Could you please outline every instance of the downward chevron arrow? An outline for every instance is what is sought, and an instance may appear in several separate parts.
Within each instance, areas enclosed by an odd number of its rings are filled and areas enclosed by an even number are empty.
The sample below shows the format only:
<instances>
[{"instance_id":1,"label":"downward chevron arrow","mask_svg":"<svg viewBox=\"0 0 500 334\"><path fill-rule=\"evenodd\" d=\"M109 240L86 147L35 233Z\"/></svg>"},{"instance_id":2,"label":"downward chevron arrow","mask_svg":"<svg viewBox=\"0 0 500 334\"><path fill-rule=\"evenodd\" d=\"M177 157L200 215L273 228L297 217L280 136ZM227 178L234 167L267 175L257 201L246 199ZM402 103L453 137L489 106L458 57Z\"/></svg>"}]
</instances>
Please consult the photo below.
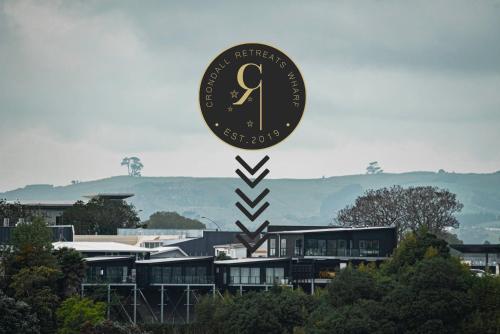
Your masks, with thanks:
<instances>
[{"instance_id":1,"label":"downward chevron arrow","mask_svg":"<svg viewBox=\"0 0 500 334\"><path fill-rule=\"evenodd\" d=\"M255 187L269 172L268 168L267 170L266 168L262 174L261 174L253 181L248 178L238 169L237 168L236 172L240 177L242 179L247 183L247 185L251 187L251 188L255 188Z\"/></svg>"},{"instance_id":2,"label":"downward chevron arrow","mask_svg":"<svg viewBox=\"0 0 500 334\"><path fill-rule=\"evenodd\" d=\"M247 206L248 205L253 209L270 191L270 190L266 188L254 201L250 200L239 188L234 191L246 202Z\"/></svg>"},{"instance_id":3,"label":"downward chevron arrow","mask_svg":"<svg viewBox=\"0 0 500 334\"><path fill-rule=\"evenodd\" d=\"M249 236L251 240L253 240L270 224L269 221L266 220L255 232L250 232L238 219L235 224L248 236Z\"/></svg>"},{"instance_id":4,"label":"downward chevron arrow","mask_svg":"<svg viewBox=\"0 0 500 334\"><path fill-rule=\"evenodd\" d=\"M268 202L264 203L253 215L242 206L241 203L237 202L235 205L247 216L247 218L253 221L270 205Z\"/></svg>"},{"instance_id":5,"label":"downward chevron arrow","mask_svg":"<svg viewBox=\"0 0 500 334\"><path fill-rule=\"evenodd\" d=\"M266 155L254 168L250 167L240 156L236 156L235 160L236 159L251 175L253 175L269 160L269 156Z\"/></svg>"},{"instance_id":6,"label":"downward chevron arrow","mask_svg":"<svg viewBox=\"0 0 500 334\"><path fill-rule=\"evenodd\" d=\"M241 235L242 234L237 234L236 237L242 244L244 244L247 249L247 252L249 252L249 256L250 255L258 249L267 239L268 238L268 234L265 234L262 238L255 242L255 243L253 246L244 239Z\"/></svg>"}]
</instances>

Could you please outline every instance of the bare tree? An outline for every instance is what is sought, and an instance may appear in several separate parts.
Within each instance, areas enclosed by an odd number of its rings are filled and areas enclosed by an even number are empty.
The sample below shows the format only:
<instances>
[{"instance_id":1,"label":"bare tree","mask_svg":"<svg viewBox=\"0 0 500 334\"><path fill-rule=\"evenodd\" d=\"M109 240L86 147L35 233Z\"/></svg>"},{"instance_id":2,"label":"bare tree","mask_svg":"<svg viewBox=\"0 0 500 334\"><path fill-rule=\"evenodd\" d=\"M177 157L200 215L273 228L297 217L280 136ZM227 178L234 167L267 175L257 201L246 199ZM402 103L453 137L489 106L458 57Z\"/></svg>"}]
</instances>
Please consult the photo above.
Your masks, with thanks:
<instances>
[{"instance_id":1,"label":"bare tree","mask_svg":"<svg viewBox=\"0 0 500 334\"><path fill-rule=\"evenodd\" d=\"M464 205L457 200L456 195L446 190L428 186L403 188L399 186L366 191L364 195L357 198L354 205L348 206L338 212L336 222L343 226L389 226L394 225L398 227L398 235L400 239L408 231L414 231L423 226L436 233L443 231L447 227L458 227L459 223L454 214L460 212Z\"/></svg>"}]
</instances>

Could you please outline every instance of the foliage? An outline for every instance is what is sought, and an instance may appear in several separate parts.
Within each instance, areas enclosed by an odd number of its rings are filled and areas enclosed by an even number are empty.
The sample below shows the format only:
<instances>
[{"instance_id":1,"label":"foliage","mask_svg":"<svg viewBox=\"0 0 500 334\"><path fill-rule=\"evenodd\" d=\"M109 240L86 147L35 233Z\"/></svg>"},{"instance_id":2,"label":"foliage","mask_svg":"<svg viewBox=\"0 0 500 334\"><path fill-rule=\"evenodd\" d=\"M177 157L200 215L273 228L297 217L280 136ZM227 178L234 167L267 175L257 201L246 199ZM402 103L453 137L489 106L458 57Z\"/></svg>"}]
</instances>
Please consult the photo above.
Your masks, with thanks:
<instances>
[{"instance_id":1,"label":"foliage","mask_svg":"<svg viewBox=\"0 0 500 334\"><path fill-rule=\"evenodd\" d=\"M438 255L444 258L450 258L449 249L445 241L439 239L434 235L428 232L426 228L421 228L415 232L407 234L404 240L401 241L394 253L391 259L384 263L382 266L383 271L388 274L392 274L399 273L404 270L409 266L411 266L424 259L426 254L430 248L434 249Z\"/></svg>"},{"instance_id":2,"label":"foliage","mask_svg":"<svg viewBox=\"0 0 500 334\"><path fill-rule=\"evenodd\" d=\"M4 199L0 199L0 224L3 224L3 218L9 218L11 226L17 222L19 218L23 218L27 217L31 215L30 211L24 206L18 202L9 203Z\"/></svg>"},{"instance_id":3,"label":"foliage","mask_svg":"<svg viewBox=\"0 0 500 334\"><path fill-rule=\"evenodd\" d=\"M121 166L127 166L129 176L138 177L142 176L141 175L141 171L144 166L138 157L126 157L122 159Z\"/></svg>"},{"instance_id":4,"label":"foliage","mask_svg":"<svg viewBox=\"0 0 500 334\"><path fill-rule=\"evenodd\" d=\"M293 290L286 288L279 288L277 287L269 292L264 292L260 293L250 292L241 296L232 297L227 296L221 299L213 299L209 296L204 298L196 307L197 315L197 323L200 328L205 328L206 333L293 333L294 329L303 325L313 305L312 298L304 293L300 290Z\"/></svg>"},{"instance_id":5,"label":"foliage","mask_svg":"<svg viewBox=\"0 0 500 334\"><path fill-rule=\"evenodd\" d=\"M454 215L462 210L463 206L457 199L456 195L448 191L434 187L426 186L403 188L399 186L366 191L364 195L357 198L354 205L350 205L339 211L336 220L341 226L397 226L399 239L408 231L415 231L421 227L426 227L430 232L441 231L448 227L458 228L459 223Z\"/></svg>"},{"instance_id":6,"label":"foliage","mask_svg":"<svg viewBox=\"0 0 500 334\"><path fill-rule=\"evenodd\" d=\"M279 289L275 292L248 293L242 296L227 296L217 299L206 297L196 306L198 330L205 329L207 333L310 333L318 334L337 333L367 334L426 333L498 333L500 329L500 277L476 277L457 259L450 256L446 243L423 228L413 233L409 233L399 246L392 259L380 268L370 265L361 265L357 268L349 266L334 277L326 289L312 297L300 292Z\"/></svg>"},{"instance_id":7,"label":"foliage","mask_svg":"<svg viewBox=\"0 0 500 334\"><path fill-rule=\"evenodd\" d=\"M18 224L13 230L11 241L11 247L6 250L2 255L3 259L2 264L5 275L2 285L7 288L11 283L12 277L18 273L22 269L37 266L56 268L56 261L52 254L52 233L41 217L35 217L32 222L26 222Z\"/></svg>"},{"instance_id":8,"label":"foliage","mask_svg":"<svg viewBox=\"0 0 500 334\"><path fill-rule=\"evenodd\" d=\"M84 326L90 325L94 326L102 322L105 318L106 304L101 302L94 302L93 300L86 298L80 298L75 296L67 299L62 302L56 313L58 322L58 334L79 334Z\"/></svg>"},{"instance_id":9,"label":"foliage","mask_svg":"<svg viewBox=\"0 0 500 334\"><path fill-rule=\"evenodd\" d=\"M20 270L12 279L11 288L14 292L14 297L19 300L26 302L36 313L40 323L40 333L53 333L56 327L55 320L55 311L59 303L59 299L56 293L57 280L60 278L61 273L57 269L41 266L27 267Z\"/></svg>"},{"instance_id":10,"label":"foliage","mask_svg":"<svg viewBox=\"0 0 500 334\"><path fill-rule=\"evenodd\" d=\"M86 267L85 263L81 254L73 249L70 249L65 247L54 251L54 255L57 259L57 263L62 273L62 275L59 281L59 293L62 298L66 298L76 294L78 294L85 273Z\"/></svg>"},{"instance_id":11,"label":"foliage","mask_svg":"<svg viewBox=\"0 0 500 334\"><path fill-rule=\"evenodd\" d=\"M87 323L82 327L81 334L150 334L149 332L143 331L138 327L133 325L116 323L117 322L104 321L95 325Z\"/></svg>"},{"instance_id":12,"label":"foliage","mask_svg":"<svg viewBox=\"0 0 500 334\"><path fill-rule=\"evenodd\" d=\"M366 174L372 175L373 174L379 174L383 173L383 170L379 165L377 161L372 161L374 162L370 162L368 166L366 168Z\"/></svg>"},{"instance_id":13,"label":"foliage","mask_svg":"<svg viewBox=\"0 0 500 334\"><path fill-rule=\"evenodd\" d=\"M35 314L32 313L28 304L16 300L7 296L0 290L0 334L40 334L38 323L38 320Z\"/></svg>"},{"instance_id":14,"label":"foliage","mask_svg":"<svg viewBox=\"0 0 500 334\"><path fill-rule=\"evenodd\" d=\"M204 229L206 228L205 224L201 223L200 221L188 218L180 215L176 212L169 212L161 211L153 214L148 218L150 219L145 222L149 229Z\"/></svg>"},{"instance_id":15,"label":"foliage","mask_svg":"<svg viewBox=\"0 0 500 334\"><path fill-rule=\"evenodd\" d=\"M85 203L81 201L76 202L75 205L68 209L63 214L63 219L74 226L76 234L92 235L94 234L113 235L117 233L117 228L136 227L140 220L133 205L121 200L97 198L93 198L89 202Z\"/></svg>"}]
</instances>

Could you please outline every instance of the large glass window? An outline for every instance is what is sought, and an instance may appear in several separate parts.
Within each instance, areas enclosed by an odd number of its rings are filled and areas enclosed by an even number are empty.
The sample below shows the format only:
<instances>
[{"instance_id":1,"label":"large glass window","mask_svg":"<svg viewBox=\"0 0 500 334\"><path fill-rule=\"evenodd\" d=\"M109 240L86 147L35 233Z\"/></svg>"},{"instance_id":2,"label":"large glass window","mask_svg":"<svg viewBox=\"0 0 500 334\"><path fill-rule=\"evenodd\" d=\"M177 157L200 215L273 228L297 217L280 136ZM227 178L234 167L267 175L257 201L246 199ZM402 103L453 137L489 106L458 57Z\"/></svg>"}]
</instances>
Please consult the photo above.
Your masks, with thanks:
<instances>
[{"instance_id":1,"label":"large glass window","mask_svg":"<svg viewBox=\"0 0 500 334\"><path fill-rule=\"evenodd\" d=\"M276 254L276 240L275 238L271 238L270 240L269 238L269 256L275 256Z\"/></svg>"},{"instance_id":2,"label":"large glass window","mask_svg":"<svg viewBox=\"0 0 500 334\"><path fill-rule=\"evenodd\" d=\"M337 240L328 240L327 243L327 255L330 256L337 256Z\"/></svg>"},{"instance_id":3,"label":"large glass window","mask_svg":"<svg viewBox=\"0 0 500 334\"><path fill-rule=\"evenodd\" d=\"M282 238L280 242L280 256L286 256L287 254L287 240L284 238Z\"/></svg>"},{"instance_id":4,"label":"large glass window","mask_svg":"<svg viewBox=\"0 0 500 334\"><path fill-rule=\"evenodd\" d=\"M347 246L346 240L338 240L337 243L338 246L337 251L338 256L346 256L346 244Z\"/></svg>"},{"instance_id":5,"label":"large glass window","mask_svg":"<svg viewBox=\"0 0 500 334\"><path fill-rule=\"evenodd\" d=\"M260 268L240 267L230 267L230 283L235 284L260 284Z\"/></svg>"},{"instance_id":6,"label":"large glass window","mask_svg":"<svg viewBox=\"0 0 500 334\"><path fill-rule=\"evenodd\" d=\"M283 278L284 280L284 268L280 268L276 267L278 268L266 268L266 283L271 284L280 283Z\"/></svg>"},{"instance_id":7,"label":"large glass window","mask_svg":"<svg viewBox=\"0 0 500 334\"><path fill-rule=\"evenodd\" d=\"M239 284L241 283L240 278L240 268L238 267L231 267L230 270L230 283L235 284Z\"/></svg>"},{"instance_id":8,"label":"large glass window","mask_svg":"<svg viewBox=\"0 0 500 334\"><path fill-rule=\"evenodd\" d=\"M317 253L318 243L316 239L308 239L306 242L306 250L305 255L316 255Z\"/></svg>"},{"instance_id":9,"label":"large glass window","mask_svg":"<svg viewBox=\"0 0 500 334\"><path fill-rule=\"evenodd\" d=\"M251 284L260 284L260 268L251 268L250 273L250 278L249 280Z\"/></svg>"},{"instance_id":10,"label":"large glass window","mask_svg":"<svg viewBox=\"0 0 500 334\"><path fill-rule=\"evenodd\" d=\"M248 284L249 282L250 272L250 268L246 267L242 267L240 268L241 272L241 283L244 284Z\"/></svg>"},{"instance_id":11,"label":"large glass window","mask_svg":"<svg viewBox=\"0 0 500 334\"><path fill-rule=\"evenodd\" d=\"M360 240L359 242L360 256L378 256L379 254L379 241L377 240Z\"/></svg>"},{"instance_id":12,"label":"large glass window","mask_svg":"<svg viewBox=\"0 0 500 334\"><path fill-rule=\"evenodd\" d=\"M302 243L302 239L299 239L295 240L294 256L302 256L302 247L303 247Z\"/></svg>"},{"instance_id":13,"label":"large glass window","mask_svg":"<svg viewBox=\"0 0 500 334\"><path fill-rule=\"evenodd\" d=\"M326 240L318 240L318 253L317 255L321 256L325 256L326 254Z\"/></svg>"}]
</instances>

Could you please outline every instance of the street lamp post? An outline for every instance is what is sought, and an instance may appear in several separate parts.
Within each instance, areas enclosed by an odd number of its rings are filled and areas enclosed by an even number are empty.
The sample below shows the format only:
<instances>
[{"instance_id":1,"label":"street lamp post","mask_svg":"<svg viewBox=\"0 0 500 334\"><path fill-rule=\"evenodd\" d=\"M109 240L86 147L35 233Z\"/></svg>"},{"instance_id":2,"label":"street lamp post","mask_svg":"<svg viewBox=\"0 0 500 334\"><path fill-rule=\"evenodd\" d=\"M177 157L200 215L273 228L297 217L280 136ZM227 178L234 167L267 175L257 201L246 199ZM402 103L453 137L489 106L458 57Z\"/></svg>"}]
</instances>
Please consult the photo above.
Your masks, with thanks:
<instances>
[{"instance_id":1,"label":"street lamp post","mask_svg":"<svg viewBox=\"0 0 500 334\"><path fill-rule=\"evenodd\" d=\"M212 219L204 216L200 217L203 219L205 219L209 221L214 224L217 228L216 230L217 232L220 228L221 229L219 225Z\"/></svg>"}]
</instances>

